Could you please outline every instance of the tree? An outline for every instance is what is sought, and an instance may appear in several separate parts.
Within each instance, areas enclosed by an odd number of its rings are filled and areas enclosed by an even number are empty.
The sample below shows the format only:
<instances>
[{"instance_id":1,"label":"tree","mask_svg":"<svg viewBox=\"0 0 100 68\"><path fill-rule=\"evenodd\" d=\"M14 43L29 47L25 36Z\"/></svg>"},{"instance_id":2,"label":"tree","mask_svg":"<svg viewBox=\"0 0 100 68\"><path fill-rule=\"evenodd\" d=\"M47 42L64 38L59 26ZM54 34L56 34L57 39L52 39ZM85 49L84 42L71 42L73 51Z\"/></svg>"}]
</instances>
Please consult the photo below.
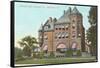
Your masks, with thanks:
<instances>
[{"instance_id":1,"label":"tree","mask_svg":"<svg viewBox=\"0 0 100 68\"><path fill-rule=\"evenodd\" d=\"M22 56L23 52L22 51L20 48L16 47L15 48L15 58L23 57Z\"/></svg>"},{"instance_id":2,"label":"tree","mask_svg":"<svg viewBox=\"0 0 100 68\"><path fill-rule=\"evenodd\" d=\"M97 39L97 36L96 38L97 32L97 28L96 30L97 24L97 7L91 7L89 13L88 20L89 18L90 27L87 31L87 36L88 42L91 42L90 47L91 54L92 56L96 55L96 47L97 41L96 43Z\"/></svg>"},{"instance_id":3,"label":"tree","mask_svg":"<svg viewBox=\"0 0 100 68\"><path fill-rule=\"evenodd\" d=\"M19 43L22 48L23 46L23 51L25 56L32 56L32 54L34 50L36 47L34 44L37 44L37 41L35 37L27 36L23 38L17 43Z\"/></svg>"},{"instance_id":4,"label":"tree","mask_svg":"<svg viewBox=\"0 0 100 68\"><path fill-rule=\"evenodd\" d=\"M27 46L26 45L23 49L24 56L26 56L30 57L31 55L31 49Z\"/></svg>"},{"instance_id":5,"label":"tree","mask_svg":"<svg viewBox=\"0 0 100 68\"><path fill-rule=\"evenodd\" d=\"M22 49L21 49L17 47L15 47L15 54L14 58L15 56L15 61L24 60L23 56L23 52Z\"/></svg>"}]
</instances>

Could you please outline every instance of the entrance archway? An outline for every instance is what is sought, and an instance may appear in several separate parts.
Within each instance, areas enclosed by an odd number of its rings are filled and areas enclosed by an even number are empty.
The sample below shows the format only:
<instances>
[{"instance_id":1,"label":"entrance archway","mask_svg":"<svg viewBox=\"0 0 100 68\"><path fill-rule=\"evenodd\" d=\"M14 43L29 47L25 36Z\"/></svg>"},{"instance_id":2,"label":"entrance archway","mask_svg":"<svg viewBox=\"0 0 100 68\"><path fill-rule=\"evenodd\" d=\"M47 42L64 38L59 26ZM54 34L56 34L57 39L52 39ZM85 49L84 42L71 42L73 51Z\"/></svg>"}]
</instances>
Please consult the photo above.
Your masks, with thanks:
<instances>
[{"instance_id":1,"label":"entrance archway","mask_svg":"<svg viewBox=\"0 0 100 68\"><path fill-rule=\"evenodd\" d=\"M57 52L64 53L67 49L65 44L61 43L60 45L59 43L56 49Z\"/></svg>"},{"instance_id":2,"label":"entrance archway","mask_svg":"<svg viewBox=\"0 0 100 68\"><path fill-rule=\"evenodd\" d=\"M71 47L73 51L74 50L77 50L77 43L75 42L73 42Z\"/></svg>"},{"instance_id":3,"label":"entrance archway","mask_svg":"<svg viewBox=\"0 0 100 68\"><path fill-rule=\"evenodd\" d=\"M46 54L48 50L48 46L46 45L43 46L43 50Z\"/></svg>"}]
</instances>

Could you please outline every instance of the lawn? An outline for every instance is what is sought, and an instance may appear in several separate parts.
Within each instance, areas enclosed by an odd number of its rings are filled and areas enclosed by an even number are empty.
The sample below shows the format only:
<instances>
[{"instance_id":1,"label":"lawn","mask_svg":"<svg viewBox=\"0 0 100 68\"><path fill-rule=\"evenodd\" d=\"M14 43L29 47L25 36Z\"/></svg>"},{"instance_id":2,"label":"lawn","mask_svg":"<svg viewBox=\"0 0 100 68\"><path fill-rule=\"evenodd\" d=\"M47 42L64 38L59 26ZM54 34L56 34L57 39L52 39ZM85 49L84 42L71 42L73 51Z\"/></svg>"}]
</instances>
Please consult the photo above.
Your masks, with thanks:
<instances>
[{"instance_id":1,"label":"lawn","mask_svg":"<svg viewBox=\"0 0 100 68\"><path fill-rule=\"evenodd\" d=\"M94 57L82 58L83 57L78 57L76 58L57 58L43 59L27 59L22 61L18 61L14 63L17 64L56 64L63 63L67 63L80 62L85 62L96 61Z\"/></svg>"}]
</instances>

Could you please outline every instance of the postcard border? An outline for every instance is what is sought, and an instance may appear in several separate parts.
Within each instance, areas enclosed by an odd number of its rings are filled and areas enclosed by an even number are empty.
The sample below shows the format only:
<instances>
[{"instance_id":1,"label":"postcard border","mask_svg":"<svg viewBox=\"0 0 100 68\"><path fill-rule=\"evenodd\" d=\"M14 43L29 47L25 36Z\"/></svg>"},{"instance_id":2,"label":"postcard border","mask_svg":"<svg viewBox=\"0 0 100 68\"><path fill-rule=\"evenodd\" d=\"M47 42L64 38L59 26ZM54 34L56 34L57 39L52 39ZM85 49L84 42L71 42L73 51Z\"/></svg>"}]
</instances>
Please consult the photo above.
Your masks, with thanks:
<instances>
[{"instance_id":1,"label":"postcard border","mask_svg":"<svg viewBox=\"0 0 100 68\"><path fill-rule=\"evenodd\" d=\"M96 5L89 5L77 4L73 4L61 3L57 3L47 2L43 2L29 1L10 1L10 8L11 12L10 10L11 18L11 20L10 27L11 25L10 30L11 30L10 33L10 46L11 44L10 53L11 53L10 56L10 66L13 67L25 67L38 66L43 66L52 65L56 65L69 64L75 64L79 63L77 64L81 63L85 63L98 62L98 6ZM34 3L47 4L53 4L57 5L55 4L62 5L69 5L82 6L92 6L90 7L94 6L92 7L97 7L97 26L96 31L97 29L97 36L96 34L97 40L96 38L97 42L96 40L97 44L96 49L97 49L96 54L96 61L83 62L79 62L67 63L51 64L37 65L29 65L25 66L27 65L23 66L15 66L14 59L14 42L15 34L14 36L15 31L14 33L14 26L15 28L14 23L15 25L14 20L15 22L14 17L15 19L14 15L15 17L14 10L14 6L15 2L19 2L28 3Z\"/></svg>"}]
</instances>

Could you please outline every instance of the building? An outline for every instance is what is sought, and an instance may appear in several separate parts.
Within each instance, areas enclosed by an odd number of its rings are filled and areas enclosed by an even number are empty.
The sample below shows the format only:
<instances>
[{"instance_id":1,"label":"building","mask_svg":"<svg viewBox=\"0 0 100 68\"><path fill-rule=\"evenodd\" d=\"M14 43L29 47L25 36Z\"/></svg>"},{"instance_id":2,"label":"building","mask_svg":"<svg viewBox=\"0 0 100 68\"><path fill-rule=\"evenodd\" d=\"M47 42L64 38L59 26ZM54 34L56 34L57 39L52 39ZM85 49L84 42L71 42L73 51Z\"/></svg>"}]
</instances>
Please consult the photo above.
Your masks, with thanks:
<instances>
[{"instance_id":1,"label":"building","mask_svg":"<svg viewBox=\"0 0 100 68\"><path fill-rule=\"evenodd\" d=\"M64 9L64 12L62 16L58 19L50 17L45 23L45 24L40 26L42 27L39 30L39 42L41 47L41 51L42 51L46 54L50 55L50 53L54 53L55 56L65 56L65 52L70 49L71 51L72 49L74 53L74 50L79 50L80 52L84 52L85 50L85 30L83 24L83 19L82 15L75 6L72 10L70 6L66 12Z\"/></svg>"}]
</instances>

